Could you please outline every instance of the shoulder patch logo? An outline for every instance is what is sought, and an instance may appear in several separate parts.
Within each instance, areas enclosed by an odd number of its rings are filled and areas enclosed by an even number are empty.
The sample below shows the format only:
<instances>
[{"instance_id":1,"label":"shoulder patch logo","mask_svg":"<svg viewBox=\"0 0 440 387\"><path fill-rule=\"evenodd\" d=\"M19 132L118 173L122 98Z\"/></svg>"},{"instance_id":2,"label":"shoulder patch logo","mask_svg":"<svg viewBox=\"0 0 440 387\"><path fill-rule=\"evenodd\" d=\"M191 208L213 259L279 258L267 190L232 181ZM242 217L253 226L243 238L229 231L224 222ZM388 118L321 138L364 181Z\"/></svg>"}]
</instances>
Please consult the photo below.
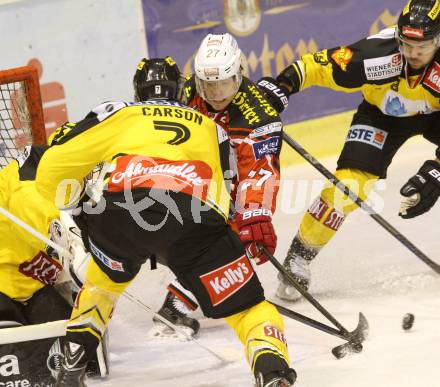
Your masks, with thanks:
<instances>
[{"instance_id":1,"label":"shoulder patch logo","mask_svg":"<svg viewBox=\"0 0 440 387\"><path fill-rule=\"evenodd\" d=\"M334 52L333 52L331 56L332 58L335 62L343 71L347 71L347 67L350 62L351 62L353 57L353 53L348 47L342 46L342 47Z\"/></svg>"},{"instance_id":2,"label":"shoulder patch logo","mask_svg":"<svg viewBox=\"0 0 440 387\"><path fill-rule=\"evenodd\" d=\"M327 51L325 50L321 50L323 51L315 52L313 55L314 61L319 64L323 65L327 65L328 64Z\"/></svg>"}]
</instances>

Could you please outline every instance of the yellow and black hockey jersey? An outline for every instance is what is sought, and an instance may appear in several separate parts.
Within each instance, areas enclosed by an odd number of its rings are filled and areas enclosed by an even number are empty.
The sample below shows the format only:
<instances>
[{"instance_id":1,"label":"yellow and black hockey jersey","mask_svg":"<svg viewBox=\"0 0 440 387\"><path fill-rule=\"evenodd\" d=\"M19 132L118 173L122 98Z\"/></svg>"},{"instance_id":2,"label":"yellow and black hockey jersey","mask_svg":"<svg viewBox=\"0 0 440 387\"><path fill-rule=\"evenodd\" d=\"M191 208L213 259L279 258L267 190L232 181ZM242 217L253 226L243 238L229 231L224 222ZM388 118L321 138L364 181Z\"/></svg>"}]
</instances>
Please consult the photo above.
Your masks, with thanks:
<instances>
[{"instance_id":1,"label":"yellow and black hockey jersey","mask_svg":"<svg viewBox=\"0 0 440 387\"><path fill-rule=\"evenodd\" d=\"M148 101L135 103L123 102L108 102L100 105L91 111L84 120L77 123L68 123L59 128L51 147L41 159L36 178L37 189L47 198L62 208L64 197L56 202L57 187L64 181L72 181L81 186L83 179L97 164L104 161L112 164L106 187L106 192L120 192L142 188L158 188L181 192L201 200L226 219L228 215L230 197L222 174L229 168L228 150L224 153L222 144L227 145L227 136L223 129L206 116L177 102L167 101Z\"/></svg>"},{"instance_id":2,"label":"yellow and black hockey jersey","mask_svg":"<svg viewBox=\"0 0 440 387\"><path fill-rule=\"evenodd\" d=\"M62 266L54 259L47 255L44 243L4 216L0 214L0 291L13 299L21 301L29 298L37 291L47 285L54 285L62 270ZM46 147L29 147L25 148L24 152L18 159L13 161L0 171L0 206L8 211L44 235L48 235L50 222L59 216L58 210L50 202L39 195L36 189L34 180L38 163Z\"/></svg>"},{"instance_id":3,"label":"yellow and black hockey jersey","mask_svg":"<svg viewBox=\"0 0 440 387\"><path fill-rule=\"evenodd\" d=\"M415 116L421 114L429 114L440 110L440 51L437 52L432 62L419 74L411 74L404 57L399 51L398 44L395 38L395 28L387 28L375 35L366 38L352 45L323 50L319 52L307 54L287 68L276 79L291 86L294 93L312 86L320 86L339 91L350 92L361 91L365 100L370 104L376 107L385 115L399 117Z\"/></svg>"}]
</instances>

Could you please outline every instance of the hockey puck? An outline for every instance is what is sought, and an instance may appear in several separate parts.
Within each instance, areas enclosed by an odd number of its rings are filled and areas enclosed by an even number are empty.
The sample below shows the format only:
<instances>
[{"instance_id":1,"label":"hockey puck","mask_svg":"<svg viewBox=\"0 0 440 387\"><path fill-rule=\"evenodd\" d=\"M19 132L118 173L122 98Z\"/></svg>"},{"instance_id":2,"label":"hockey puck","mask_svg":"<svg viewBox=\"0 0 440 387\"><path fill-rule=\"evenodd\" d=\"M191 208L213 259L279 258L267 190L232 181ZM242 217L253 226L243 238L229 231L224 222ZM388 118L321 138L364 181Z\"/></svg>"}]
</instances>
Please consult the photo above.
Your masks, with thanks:
<instances>
[{"instance_id":1,"label":"hockey puck","mask_svg":"<svg viewBox=\"0 0 440 387\"><path fill-rule=\"evenodd\" d=\"M359 353L362 351L363 347L361 343L356 343L348 342L344 344L333 348L331 352L338 359L340 359L344 357L349 354L355 353Z\"/></svg>"},{"instance_id":2,"label":"hockey puck","mask_svg":"<svg viewBox=\"0 0 440 387\"><path fill-rule=\"evenodd\" d=\"M402 322L402 329L406 331L411 329L412 328L414 323L415 317L413 314L409 313L408 313L404 315Z\"/></svg>"}]
</instances>

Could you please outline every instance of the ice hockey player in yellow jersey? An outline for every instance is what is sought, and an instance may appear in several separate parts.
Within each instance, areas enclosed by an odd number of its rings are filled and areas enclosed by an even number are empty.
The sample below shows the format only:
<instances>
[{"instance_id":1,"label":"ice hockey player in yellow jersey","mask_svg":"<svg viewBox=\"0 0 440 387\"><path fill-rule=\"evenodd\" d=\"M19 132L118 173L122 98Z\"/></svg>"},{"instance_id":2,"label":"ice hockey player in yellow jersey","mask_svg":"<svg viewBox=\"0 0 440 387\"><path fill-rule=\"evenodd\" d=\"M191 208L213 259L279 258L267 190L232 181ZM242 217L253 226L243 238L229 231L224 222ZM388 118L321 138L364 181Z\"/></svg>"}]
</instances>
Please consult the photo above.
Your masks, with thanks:
<instances>
[{"instance_id":1,"label":"ice hockey player in yellow jersey","mask_svg":"<svg viewBox=\"0 0 440 387\"><path fill-rule=\"evenodd\" d=\"M259 81L260 87L264 89L275 105L283 108L280 98L299 92L312 86L326 87L338 91L349 92L362 91L363 99L355 114L339 159L335 176L344 183L362 199L366 200L376 180L386 178L388 168L394 156L407 139L418 134L439 147L440 143L439 121L440 116L440 2L436 0L409 0L400 15L397 26L389 28L351 45L338 47L304 55L280 73L276 79L264 78ZM304 216L284 261L285 266L306 290L310 283L310 263L335 234L346 218L357 206L331 184L326 186ZM412 218L428 211L436 202L440 193L440 149L437 149L436 156L426 161L415 175L399 191L404 197L399 214L403 218ZM276 294L282 299L294 301L301 295L280 278L280 285Z\"/></svg>"},{"instance_id":2,"label":"ice hockey player in yellow jersey","mask_svg":"<svg viewBox=\"0 0 440 387\"><path fill-rule=\"evenodd\" d=\"M22 301L27 300L46 285L54 285L63 268L60 263L47 254L45 243L36 238L7 218L1 215L0 220L0 236L1 240L0 249L0 270L1 274L0 293L15 301ZM18 159L11 162L0 171L0 206L42 233L48 235L50 222L59 217L58 209L49 201L41 197L36 190L34 180L37 165L40 157L47 147L26 147L24 152Z\"/></svg>"},{"instance_id":3,"label":"ice hockey player in yellow jersey","mask_svg":"<svg viewBox=\"0 0 440 387\"><path fill-rule=\"evenodd\" d=\"M112 162L106 187L99 205L103 204L103 212L87 217L88 247L93 257L67 327L68 344L64 348L64 359L56 387L73 387L84 386L84 372L86 361L101 340L119 296L136 276L144 262L153 255L171 269L181 283L194 294L205 315L214 318L225 318L245 347L245 353L259 387L282 387L294 385L296 374L290 367L283 321L276 308L265 300L263 289L240 240L227 223L230 198L223 174L229 167L229 145L224 130L206 116L189 108L181 103L183 79L174 61L169 57L142 61L139 66L146 66L147 77L143 92L149 99L138 103L111 102L98 106L82 122L64 125L56 142L42 157L37 171L36 182L38 191L50 200L62 204L57 195L57 187L68 182L80 189L84 177L101 161ZM251 212L242 216L253 216Z\"/></svg>"},{"instance_id":4,"label":"ice hockey player in yellow jersey","mask_svg":"<svg viewBox=\"0 0 440 387\"><path fill-rule=\"evenodd\" d=\"M43 242L5 216L0 214L0 328L15 328L67 319L71 313L73 301L70 291L70 277L66 275L56 253ZM12 161L0 171L0 207L8 211L45 236L49 236L49 228L59 236L60 231L59 210L50 202L37 193L34 180L38 163L47 146L27 146L17 159ZM7 359L9 363L1 365L11 371L3 375L1 381L8 385L19 383L33 385L52 385L58 372L57 361L62 355L61 348L65 337L54 337L48 331L48 338L39 338L37 346L35 341L8 342L7 337L0 347L0 358ZM105 364L100 368L94 357L88 364L87 372L94 375L101 372L106 375ZM64 297L58 292L62 288L67 290Z\"/></svg>"}]
</instances>

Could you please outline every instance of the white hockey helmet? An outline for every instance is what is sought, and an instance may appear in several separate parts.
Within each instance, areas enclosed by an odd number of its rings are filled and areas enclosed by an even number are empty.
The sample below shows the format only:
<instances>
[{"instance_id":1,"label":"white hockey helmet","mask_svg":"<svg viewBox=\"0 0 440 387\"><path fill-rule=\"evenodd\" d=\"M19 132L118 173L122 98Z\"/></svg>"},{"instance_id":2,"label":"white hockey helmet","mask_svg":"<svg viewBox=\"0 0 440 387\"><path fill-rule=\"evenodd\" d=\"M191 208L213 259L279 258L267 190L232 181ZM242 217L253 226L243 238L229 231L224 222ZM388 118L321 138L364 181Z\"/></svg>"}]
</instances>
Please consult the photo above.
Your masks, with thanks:
<instances>
[{"instance_id":1,"label":"white hockey helmet","mask_svg":"<svg viewBox=\"0 0 440 387\"><path fill-rule=\"evenodd\" d=\"M241 84L242 78L242 53L234 37L228 33L218 35L208 34L202 41L195 58L194 62L196 86L198 92L200 96L215 108L226 107L231 101L237 92Z\"/></svg>"}]
</instances>

